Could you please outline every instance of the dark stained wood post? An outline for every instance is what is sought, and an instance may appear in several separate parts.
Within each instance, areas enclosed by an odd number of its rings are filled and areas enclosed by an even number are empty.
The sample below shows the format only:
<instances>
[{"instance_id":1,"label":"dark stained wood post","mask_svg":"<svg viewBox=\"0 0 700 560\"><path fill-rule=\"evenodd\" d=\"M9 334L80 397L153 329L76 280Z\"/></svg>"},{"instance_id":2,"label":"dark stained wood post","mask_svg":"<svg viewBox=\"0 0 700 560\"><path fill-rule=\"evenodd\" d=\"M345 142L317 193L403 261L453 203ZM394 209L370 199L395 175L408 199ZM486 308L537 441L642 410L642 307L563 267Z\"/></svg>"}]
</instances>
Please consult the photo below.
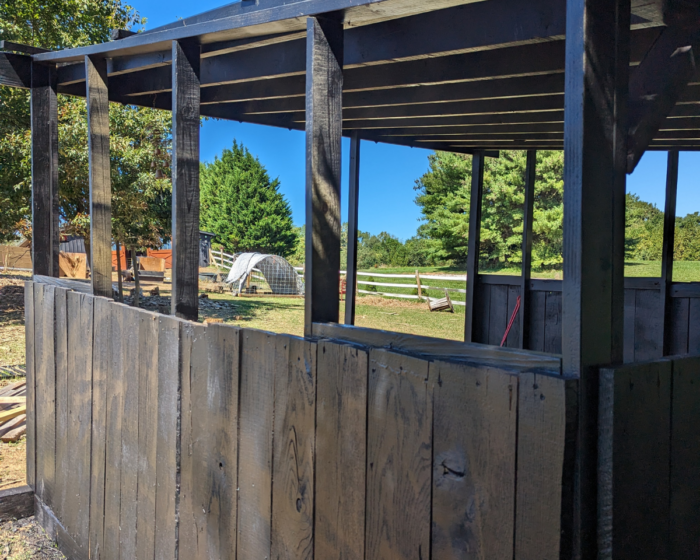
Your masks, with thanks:
<instances>
[{"instance_id":1,"label":"dark stained wood post","mask_svg":"<svg viewBox=\"0 0 700 560\"><path fill-rule=\"evenodd\" d=\"M519 347L524 349L529 347L529 322L530 314L529 297L531 274L532 252L533 220L535 189L537 152L529 149L527 156L525 179L525 193L523 213L522 265L521 282L520 329Z\"/></svg>"},{"instance_id":2,"label":"dark stained wood post","mask_svg":"<svg viewBox=\"0 0 700 560\"><path fill-rule=\"evenodd\" d=\"M476 320L474 307L478 274L480 243L484 166L484 154L480 152L475 152L472 157L472 177L470 197L470 208L468 240L467 269L467 287L465 317L465 342L473 342L474 321Z\"/></svg>"},{"instance_id":3,"label":"dark stained wood post","mask_svg":"<svg viewBox=\"0 0 700 560\"><path fill-rule=\"evenodd\" d=\"M626 158L626 120L630 51L630 0L567 0L564 149L565 153L564 190L563 302L562 339L564 375L579 377L578 428L576 446L576 469L573 496L563 498L563 515L572 522L570 527L562 526L562 557L597 559L600 548L601 558L608 557L611 544L610 520L611 505L609 464L601 464L601 485L606 488L598 493L598 366L622 362L622 341L624 298L624 209ZM609 459L604 453L600 460Z\"/></svg>"},{"instance_id":4,"label":"dark stained wood post","mask_svg":"<svg viewBox=\"0 0 700 560\"><path fill-rule=\"evenodd\" d=\"M671 343L670 334L672 322L670 292L673 276L677 190L679 163L679 151L668 151L668 156L664 216L664 223L662 247L661 298L662 340L663 355L671 355Z\"/></svg>"},{"instance_id":5,"label":"dark stained wood post","mask_svg":"<svg viewBox=\"0 0 700 560\"><path fill-rule=\"evenodd\" d=\"M345 324L354 325L355 319L357 268L358 219L359 185L360 157L360 140L357 130L351 135L350 156L349 197L347 255L346 292Z\"/></svg>"},{"instance_id":6,"label":"dark stained wood post","mask_svg":"<svg viewBox=\"0 0 700 560\"><path fill-rule=\"evenodd\" d=\"M90 260L93 294L109 298L113 298L111 258L111 195L110 162L109 113L107 62L105 58L86 56L85 61L88 125L89 180L90 194Z\"/></svg>"},{"instance_id":7,"label":"dark stained wood post","mask_svg":"<svg viewBox=\"0 0 700 560\"><path fill-rule=\"evenodd\" d=\"M58 166L58 149L57 76L55 67L32 64L31 77L31 117L32 139L32 261L34 274L58 277L59 231Z\"/></svg>"},{"instance_id":8,"label":"dark stained wood post","mask_svg":"<svg viewBox=\"0 0 700 560\"><path fill-rule=\"evenodd\" d=\"M323 16L307 18L306 116L306 276L305 319L305 335L311 335L313 322L339 322L339 284L341 223L340 206L342 111L342 94L343 76L342 69L344 36L342 20L335 16L329 17Z\"/></svg>"},{"instance_id":9,"label":"dark stained wood post","mask_svg":"<svg viewBox=\"0 0 700 560\"><path fill-rule=\"evenodd\" d=\"M172 46L172 218L172 313L180 318L196 321L198 317L199 232L200 197L199 190L200 94L200 45L190 41L173 41Z\"/></svg>"}]
</instances>

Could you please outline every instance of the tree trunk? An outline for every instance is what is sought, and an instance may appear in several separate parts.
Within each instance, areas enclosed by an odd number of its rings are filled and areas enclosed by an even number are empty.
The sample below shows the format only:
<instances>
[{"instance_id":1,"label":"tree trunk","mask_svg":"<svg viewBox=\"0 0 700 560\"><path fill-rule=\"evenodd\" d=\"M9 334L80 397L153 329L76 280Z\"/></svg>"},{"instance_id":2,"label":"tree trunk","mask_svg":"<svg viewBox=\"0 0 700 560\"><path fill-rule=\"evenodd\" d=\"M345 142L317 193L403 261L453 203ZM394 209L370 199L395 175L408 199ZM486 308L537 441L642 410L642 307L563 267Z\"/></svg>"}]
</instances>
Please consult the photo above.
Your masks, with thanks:
<instances>
[{"instance_id":1,"label":"tree trunk","mask_svg":"<svg viewBox=\"0 0 700 560\"><path fill-rule=\"evenodd\" d=\"M138 259L136 254L136 250L135 246L132 250L132 264L134 271L135 290L133 302L134 307L140 307L140 291L139 272L139 268Z\"/></svg>"}]
</instances>

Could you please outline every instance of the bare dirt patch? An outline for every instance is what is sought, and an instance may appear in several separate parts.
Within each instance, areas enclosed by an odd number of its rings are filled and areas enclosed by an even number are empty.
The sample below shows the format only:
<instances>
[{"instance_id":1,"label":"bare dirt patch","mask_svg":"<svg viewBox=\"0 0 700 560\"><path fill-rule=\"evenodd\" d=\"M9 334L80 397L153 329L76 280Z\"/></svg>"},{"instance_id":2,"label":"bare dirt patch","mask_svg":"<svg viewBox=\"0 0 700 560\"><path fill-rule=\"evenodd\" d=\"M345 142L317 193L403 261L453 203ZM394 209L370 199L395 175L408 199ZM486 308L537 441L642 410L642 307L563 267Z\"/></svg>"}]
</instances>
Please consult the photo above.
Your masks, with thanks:
<instances>
[{"instance_id":1,"label":"bare dirt patch","mask_svg":"<svg viewBox=\"0 0 700 560\"><path fill-rule=\"evenodd\" d=\"M23 560L27 559L56 560L65 559L64 555L60 552L55 544L35 521L34 517L0 523L0 560Z\"/></svg>"}]
</instances>

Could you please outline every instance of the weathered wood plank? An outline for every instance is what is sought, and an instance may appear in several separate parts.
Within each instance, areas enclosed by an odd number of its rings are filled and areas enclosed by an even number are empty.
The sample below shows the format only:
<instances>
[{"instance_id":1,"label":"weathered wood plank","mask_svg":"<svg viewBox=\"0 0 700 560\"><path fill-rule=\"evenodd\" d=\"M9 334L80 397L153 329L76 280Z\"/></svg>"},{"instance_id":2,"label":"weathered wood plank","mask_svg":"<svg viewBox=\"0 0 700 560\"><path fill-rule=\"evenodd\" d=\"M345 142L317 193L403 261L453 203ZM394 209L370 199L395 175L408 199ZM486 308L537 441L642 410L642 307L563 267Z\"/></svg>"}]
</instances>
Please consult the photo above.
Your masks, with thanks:
<instances>
[{"instance_id":1,"label":"weathered wood plank","mask_svg":"<svg viewBox=\"0 0 700 560\"><path fill-rule=\"evenodd\" d=\"M19 54L4 53L0 53L0 85L21 88L31 88L32 68L31 57Z\"/></svg>"},{"instance_id":2,"label":"weathered wood plank","mask_svg":"<svg viewBox=\"0 0 700 560\"><path fill-rule=\"evenodd\" d=\"M321 17L311 17L307 19L306 109L306 260L305 335L311 336L313 322L339 322L339 288L341 216L340 209L343 64L344 33L342 20L337 13Z\"/></svg>"},{"instance_id":3,"label":"weathered wood plank","mask_svg":"<svg viewBox=\"0 0 700 560\"><path fill-rule=\"evenodd\" d=\"M319 341L317 355L317 389L316 452L315 551L316 557L331 560L365 560L365 499L366 477L368 354L365 350L354 346L326 341Z\"/></svg>"},{"instance_id":4,"label":"weathered wood plank","mask_svg":"<svg viewBox=\"0 0 700 560\"><path fill-rule=\"evenodd\" d=\"M138 308L124 306L119 309L123 314L123 329L121 334L126 352L123 364L123 410L121 430L121 478L120 541L120 557L124 560L136 557L137 511L139 452L139 337L140 324Z\"/></svg>"},{"instance_id":5,"label":"weathered wood plank","mask_svg":"<svg viewBox=\"0 0 700 560\"><path fill-rule=\"evenodd\" d=\"M158 350L158 418L156 453L156 497L155 560L171 560L176 555L178 527L177 523L176 506L178 496L178 488L177 479L180 461L180 397L182 372L179 365L180 355L180 322L174 317L159 315Z\"/></svg>"},{"instance_id":6,"label":"weathered wood plank","mask_svg":"<svg viewBox=\"0 0 700 560\"><path fill-rule=\"evenodd\" d=\"M241 333L239 444L238 486L239 494L237 553L238 558L264 558L270 556L272 483L274 379L278 371L286 368L288 351L282 347L287 344L287 338L260 331L244 329Z\"/></svg>"},{"instance_id":7,"label":"weathered wood plank","mask_svg":"<svg viewBox=\"0 0 700 560\"><path fill-rule=\"evenodd\" d=\"M500 346L501 341L505 332L508 322L508 287L500 285L492 285L491 290L489 310L489 327L488 336L486 341L488 344Z\"/></svg>"},{"instance_id":8,"label":"weathered wood plank","mask_svg":"<svg viewBox=\"0 0 700 560\"><path fill-rule=\"evenodd\" d=\"M67 490L63 524L70 535L87 557L89 549L90 464L91 459L92 401L93 326L94 296L72 292L67 292L68 339L68 374L67 395L68 399L67 436L70 445L69 470L67 481Z\"/></svg>"},{"instance_id":9,"label":"weathered wood plank","mask_svg":"<svg viewBox=\"0 0 700 560\"><path fill-rule=\"evenodd\" d=\"M4 521L12 519L21 519L34 515L34 492L30 486L27 485L3 490L0 490L0 521Z\"/></svg>"},{"instance_id":10,"label":"weathered wood plank","mask_svg":"<svg viewBox=\"0 0 700 560\"><path fill-rule=\"evenodd\" d=\"M532 249L536 172L537 152L533 150L528 150L526 158L525 183L525 191L523 211L523 235L521 251L522 255L521 286L520 292L521 296L521 307L519 319L519 348L529 348L530 304L529 296L532 264Z\"/></svg>"},{"instance_id":11,"label":"weathered wood plank","mask_svg":"<svg viewBox=\"0 0 700 560\"><path fill-rule=\"evenodd\" d=\"M349 188L347 248L346 289L345 318L344 324L355 325L357 265L358 231L359 194L360 164L360 147L361 141L357 130L351 134L350 157L350 165Z\"/></svg>"},{"instance_id":12,"label":"weathered wood plank","mask_svg":"<svg viewBox=\"0 0 700 560\"><path fill-rule=\"evenodd\" d=\"M124 323L124 313L122 304L111 304L111 345L112 351L110 375L107 379L106 388L106 423L105 466L105 498L103 548L103 558L110 560L115 560L120 557L119 548L119 533L112 529L119 526L121 505L121 481L122 451L121 438L124 403L124 363L127 358L126 335Z\"/></svg>"},{"instance_id":13,"label":"weathered wood plank","mask_svg":"<svg viewBox=\"0 0 700 560\"><path fill-rule=\"evenodd\" d=\"M58 547L66 558L73 560L88 560L87 551L78 545L68 532L65 527L55 515L51 508L46 504L35 494L34 499L35 518L37 522L44 530L50 539L57 543Z\"/></svg>"},{"instance_id":14,"label":"weathered wood plank","mask_svg":"<svg viewBox=\"0 0 700 560\"><path fill-rule=\"evenodd\" d=\"M432 558L452 559L482 558L512 560L515 505L516 434L518 377L491 368L434 362L430 366L430 377L434 385L432 533Z\"/></svg>"},{"instance_id":15,"label":"weathered wood plank","mask_svg":"<svg viewBox=\"0 0 700 560\"><path fill-rule=\"evenodd\" d=\"M668 350L669 355L682 355L688 353L691 349L689 346L689 336L691 329L700 330L695 325L690 322L690 306L691 298L671 298L669 311L672 328L670 335Z\"/></svg>"},{"instance_id":16,"label":"weathered wood plank","mask_svg":"<svg viewBox=\"0 0 700 560\"><path fill-rule=\"evenodd\" d=\"M623 359L624 363L629 363L634 362L635 334L636 297L636 289L626 288L624 294L624 338Z\"/></svg>"},{"instance_id":17,"label":"weathered wood plank","mask_svg":"<svg viewBox=\"0 0 700 560\"><path fill-rule=\"evenodd\" d=\"M55 278L59 276L58 262L59 246L58 152L58 120L56 68L33 63L32 68L31 110L32 128L32 250L33 273Z\"/></svg>"},{"instance_id":18,"label":"weathered wood plank","mask_svg":"<svg viewBox=\"0 0 700 560\"><path fill-rule=\"evenodd\" d=\"M561 354L562 350L561 320L562 302L562 297L561 293L551 292L546 292L545 313L544 336L544 351L548 353Z\"/></svg>"},{"instance_id":19,"label":"weathered wood plank","mask_svg":"<svg viewBox=\"0 0 700 560\"><path fill-rule=\"evenodd\" d=\"M112 242L110 161L109 106L108 90L107 58L86 56L85 61L87 115L88 119L88 149L89 171L90 213L90 248L91 256L90 263L93 294L109 298L113 298L112 283L111 246Z\"/></svg>"},{"instance_id":20,"label":"weathered wood plank","mask_svg":"<svg viewBox=\"0 0 700 560\"><path fill-rule=\"evenodd\" d=\"M137 440L138 444L137 467L137 475L136 558L153 558L155 553L156 470L157 466L158 390L158 349L159 319L157 314L141 311L138 315L138 359L137 364L138 383Z\"/></svg>"},{"instance_id":21,"label":"weathered wood plank","mask_svg":"<svg viewBox=\"0 0 700 560\"><path fill-rule=\"evenodd\" d=\"M621 560L648 557L669 558L669 524L658 520L669 520L669 503L672 360L660 360L643 364L625 365L618 369L601 369L601 394L615 394L612 414L601 425L601 445L612 445L612 557ZM606 443L605 437L611 438L611 443Z\"/></svg>"},{"instance_id":22,"label":"weathered wood plank","mask_svg":"<svg viewBox=\"0 0 700 560\"><path fill-rule=\"evenodd\" d=\"M71 475L70 462L74 455L68 432L70 406L68 393L69 389L69 373L75 365L69 359L69 338L75 344L75 334L69 336L69 330L80 331L79 317L69 317L67 305L67 290L62 288L56 288L55 295L55 320L57 328L55 335L56 396L56 489L53 502L53 512L65 523L67 500L69 493L69 479ZM71 348L71 354L76 350Z\"/></svg>"},{"instance_id":23,"label":"weathered wood plank","mask_svg":"<svg viewBox=\"0 0 700 560\"><path fill-rule=\"evenodd\" d=\"M366 554L367 560L396 557L405 558L428 558L430 553L432 466L432 391L429 381L428 362L382 350L370 351L368 410Z\"/></svg>"},{"instance_id":24,"label":"weathered wood plank","mask_svg":"<svg viewBox=\"0 0 700 560\"><path fill-rule=\"evenodd\" d=\"M104 298L95 298L93 313L94 337L93 353L92 406L91 465L89 534L90 550L90 557L94 559L102 559L104 554L104 532L106 455L108 384L112 374L112 307L111 300Z\"/></svg>"},{"instance_id":25,"label":"weathered wood plank","mask_svg":"<svg viewBox=\"0 0 700 560\"><path fill-rule=\"evenodd\" d=\"M662 355L669 355L672 342L671 308L672 304L670 294L673 277L674 248L678 175L679 151L668 151L667 160L667 170L665 196L663 233L662 238L662 253L661 264L662 268L660 285L662 326L660 340L663 350Z\"/></svg>"},{"instance_id":26,"label":"weathered wood plank","mask_svg":"<svg viewBox=\"0 0 700 560\"><path fill-rule=\"evenodd\" d=\"M172 193L172 314L182 318L197 321L198 317L199 224L200 199L199 195L200 83L200 45L194 41L173 41L172 46L172 180L173 186Z\"/></svg>"},{"instance_id":27,"label":"weathered wood plank","mask_svg":"<svg viewBox=\"0 0 700 560\"><path fill-rule=\"evenodd\" d=\"M657 290L636 290L635 311L634 360L638 362L661 358L663 353L663 347L660 334L663 330L663 318L660 314L661 308L661 293Z\"/></svg>"},{"instance_id":28,"label":"weathered wood plank","mask_svg":"<svg viewBox=\"0 0 700 560\"><path fill-rule=\"evenodd\" d=\"M478 277L474 302L474 311L475 315L472 332L472 342L486 344L488 341L490 318L490 308L491 290L493 286L487 283L481 282L481 279L485 277L483 275Z\"/></svg>"},{"instance_id":29,"label":"weathered wood plank","mask_svg":"<svg viewBox=\"0 0 700 560\"><path fill-rule=\"evenodd\" d=\"M688 341L687 352L692 355L700 355L700 298L689 298L688 329Z\"/></svg>"},{"instance_id":30,"label":"weathered wood plank","mask_svg":"<svg viewBox=\"0 0 700 560\"><path fill-rule=\"evenodd\" d=\"M475 299L478 279L482 205L484 166L484 153L477 152L472 157L472 175L470 199L467 265L467 287L465 319L465 342L478 342L474 338L475 323L480 319L476 316Z\"/></svg>"},{"instance_id":31,"label":"weathered wood plank","mask_svg":"<svg viewBox=\"0 0 700 560\"><path fill-rule=\"evenodd\" d=\"M675 560L688 559L696 559L700 556L697 537L700 526L700 493L697 488L700 478L700 464L697 460L697 454L700 447L700 427L697 421L700 416L700 358L678 358L673 361L672 403L670 462L670 558Z\"/></svg>"},{"instance_id":32,"label":"weathered wood plank","mask_svg":"<svg viewBox=\"0 0 700 560\"><path fill-rule=\"evenodd\" d=\"M517 485L515 527L515 560L547 560L560 558L560 542L562 535L561 516L562 510L563 476L572 477L572 472L565 469L566 434L567 422L571 420L571 408L575 411L575 403L567 391L567 385L576 382L560 378L527 373L521 375L518 396Z\"/></svg>"},{"instance_id":33,"label":"weathered wood plank","mask_svg":"<svg viewBox=\"0 0 700 560\"><path fill-rule=\"evenodd\" d=\"M274 389L275 396L273 470L271 557L305 560L314 560L314 514L316 386L317 343L289 336L286 340L288 348L288 367L275 372Z\"/></svg>"},{"instance_id":34,"label":"weathered wood plank","mask_svg":"<svg viewBox=\"0 0 700 560\"><path fill-rule=\"evenodd\" d=\"M529 336L529 345L528 349L536 351L544 352L545 346L546 301L546 292L540 291L530 291L530 313Z\"/></svg>"},{"instance_id":35,"label":"weathered wood plank","mask_svg":"<svg viewBox=\"0 0 700 560\"><path fill-rule=\"evenodd\" d=\"M505 346L512 348L522 348L521 341L521 319L523 311L521 297L521 305L507 338ZM520 295L522 287L512 286L508 286L508 308L507 320L509 321L517 304L517 300Z\"/></svg>"},{"instance_id":36,"label":"weathered wood plank","mask_svg":"<svg viewBox=\"0 0 700 560\"><path fill-rule=\"evenodd\" d=\"M40 284L34 284L35 326L36 394L36 429L37 493L44 503L53 504L55 491L55 367L54 340L54 302L55 288L51 286L44 286Z\"/></svg>"},{"instance_id":37,"label":"weathered wood plank","mask_svg":"<svg viewBox=\"0 0 700 560\"><path fill-rule=\"evenodd\" d=\"M26 399L27 407L26 418L27 432L26 436L27 464L26 470L27 484L34 490L36 486L36 392L35 353L35 320L34 297L34 283L27 280L24 284L25 319L26 369Z\"/></svg>"}]
</instances>

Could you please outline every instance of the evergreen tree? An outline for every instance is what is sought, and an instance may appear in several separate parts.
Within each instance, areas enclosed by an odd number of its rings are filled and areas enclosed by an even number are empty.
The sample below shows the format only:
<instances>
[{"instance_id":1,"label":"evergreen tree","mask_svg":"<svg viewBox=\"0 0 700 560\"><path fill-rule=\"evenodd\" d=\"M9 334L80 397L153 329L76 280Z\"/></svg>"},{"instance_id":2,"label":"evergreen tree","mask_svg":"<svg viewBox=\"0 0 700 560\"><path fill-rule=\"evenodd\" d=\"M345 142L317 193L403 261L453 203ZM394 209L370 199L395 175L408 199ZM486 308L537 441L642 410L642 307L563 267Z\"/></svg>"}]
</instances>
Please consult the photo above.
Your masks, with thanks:
<instances>
[{"instance_id":1,"label":"evergreen tree","mask_svg":"<svg viewBox=\"0 0 700 560\"><path fill-rule=\"evenodd\" d=\"M228 252L260 252L287 256L293 253L297 242L297 234L293 226L290 207L279 190L279 179L271 180L264 166L241 144L234 141L231 149L225 149L220 157L216 157L213 163L202 165L200 181L200 224L202 229L217 234L217 240Z\"/></svg>"}]
</instances>

